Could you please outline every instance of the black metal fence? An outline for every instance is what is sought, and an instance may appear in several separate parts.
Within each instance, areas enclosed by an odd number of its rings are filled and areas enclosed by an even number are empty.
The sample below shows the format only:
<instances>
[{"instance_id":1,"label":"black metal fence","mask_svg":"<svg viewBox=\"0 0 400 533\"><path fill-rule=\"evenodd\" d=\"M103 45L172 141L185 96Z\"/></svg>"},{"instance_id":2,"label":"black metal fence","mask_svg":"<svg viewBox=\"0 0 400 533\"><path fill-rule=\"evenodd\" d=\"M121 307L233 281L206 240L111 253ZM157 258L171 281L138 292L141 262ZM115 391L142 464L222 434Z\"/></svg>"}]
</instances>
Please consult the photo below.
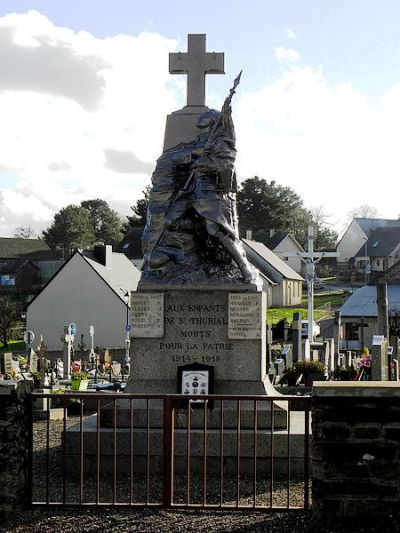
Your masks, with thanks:
<instances>
[{"instance_id":1,"label":"black metal fence","mask_svg":"<svg viewBox=\"0 0 400 533\"><path fill-rule=\"evenodd\" d=\"M123 393L82 393L59 394L33 393L30 457L30 483L31 503L35 506L123 506L228 509L259 509L278 510L307 509L309 505L310 423L310 398L295 396L230 396L212 395L200 396L127 394ZM45 419L35 421L39 409Z\"/></svg>"}]
</instances>

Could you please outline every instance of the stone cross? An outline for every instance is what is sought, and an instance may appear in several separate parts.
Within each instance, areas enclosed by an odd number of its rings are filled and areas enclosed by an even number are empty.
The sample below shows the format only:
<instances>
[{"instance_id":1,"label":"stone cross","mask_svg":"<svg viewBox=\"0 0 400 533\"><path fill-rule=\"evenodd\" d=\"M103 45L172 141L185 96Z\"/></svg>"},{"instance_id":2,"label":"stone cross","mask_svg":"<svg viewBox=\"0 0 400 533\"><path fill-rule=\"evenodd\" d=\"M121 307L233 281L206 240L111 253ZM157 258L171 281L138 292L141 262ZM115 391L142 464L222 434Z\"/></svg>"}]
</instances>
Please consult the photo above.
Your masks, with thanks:
<instances>
[{"instance_id":1,"label":"stone cross","mask_svg":"<svg viewBox=\"0 0 400 533\"><path fill-rule=\"evenodd\" d=\"M224 53L206 53L206 34L188 34L188 52L184 53L169 53L169 72L172 74L187 74L188 85L187 86L187 106L205 106L205 74L224 74Z\"/></svg>"},{"instance_id":2,"label":"stone cross","mask_svg":"<svg viewBox=\"0 0 400 533\"><path fill-rule=\"evenodd\" d=\"M61 338L61 342L63 342L63 379L71 379L71 353L74 341L75 335L68 332L68 326L64 326L64 334Z\"/></svg>"},{"instance_id":3,"label":"stone cross","mask_svg":"<svg viewBox=\"0 0 400 533\"><path fill-rule=\"evenodd\" d=\"M308 249L306 253L295 252L285 253L286 256L291 257L295 256L300 257L306 266L306 276L308 295L308 338L309 342L313 342L314 338L313 330L314 314L314 288L315 266L323 257L337 257L340 253L332 252L314 252L314 229L311 224L308 228Z\"/></svg>"}]
</instances>

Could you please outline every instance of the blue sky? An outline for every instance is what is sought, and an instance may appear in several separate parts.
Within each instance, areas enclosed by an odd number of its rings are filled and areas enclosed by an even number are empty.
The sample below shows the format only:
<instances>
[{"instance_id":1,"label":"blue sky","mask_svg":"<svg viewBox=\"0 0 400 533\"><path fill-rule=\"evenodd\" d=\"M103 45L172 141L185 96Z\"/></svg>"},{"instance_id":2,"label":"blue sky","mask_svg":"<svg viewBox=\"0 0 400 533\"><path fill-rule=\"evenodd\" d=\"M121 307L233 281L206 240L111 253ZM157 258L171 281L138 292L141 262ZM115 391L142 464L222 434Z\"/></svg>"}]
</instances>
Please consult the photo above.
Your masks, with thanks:
<instances>
[{"instance_id":1,"label":"blue sky","mask_svg":"<svg viewBox=\"0 0 400 533\"><path fill-rule=\"evenodd\" d=\"M140 196L161 149L165 115L185 104L185 77L168 75L168 52L186 51L187 33L207 33L207 51L225 52L225 76L207 76L207 104L219 108L234 78L243 67L242 82L233 107L238 139L238 175L241 180L256 174L292 187L303 197L306 207L323 207L335 229L341 230L349 210L368 203L383 217L396 218L400 211L392 191L400 176L398 149L400 129L400 40L399 36L400 2L393 0L289 0L205 1L163 0L2 0L0 8L0 109L3 118L0 128L0 235L12 235L16 225L31 225L38 233L49 225L55 212L65 205L101 195L123 215L129 215L129 208Z\"/></svg>"}]
</instances>

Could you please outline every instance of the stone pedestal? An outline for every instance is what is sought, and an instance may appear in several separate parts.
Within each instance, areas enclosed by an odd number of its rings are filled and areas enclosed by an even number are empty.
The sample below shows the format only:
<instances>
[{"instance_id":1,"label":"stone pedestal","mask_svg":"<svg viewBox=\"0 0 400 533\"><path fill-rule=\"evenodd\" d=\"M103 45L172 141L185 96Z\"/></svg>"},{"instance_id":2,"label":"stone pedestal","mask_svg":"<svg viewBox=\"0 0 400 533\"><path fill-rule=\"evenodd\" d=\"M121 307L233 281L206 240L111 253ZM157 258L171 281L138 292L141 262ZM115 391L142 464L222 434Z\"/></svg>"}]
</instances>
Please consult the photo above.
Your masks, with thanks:
<instances>
[{"instance_id":1,"label":"stone pedestal","mask_svg":"<svg viewBox=\"0 0 400 533\"><path fill-rule=\"evenodd\" d=\"M163 152L173 147L182 142L189 142L194 140L199 133L199 129L196 127L196 123L199 116L210 109L206 106L202 105L196 106L186 106L172 113L167 116Z\"/></svg>"},{"instance_id":2,"label":"stone pedestal","mask_svg":"<svg viewBox=\"0 0 400 533\"><path fill-rule=\"evenodd\" d=\"M133 310L132 323L133 338L132 343L131 376L126 388L126 392L137 393L175 393L180 392L177 381L178 377L178 367L196 363L211 366L214 371L213 385L210 390L215 394L266 394L267 390L265 339L266 309L265 294L254 287L242 284L219 290L212 288L207 290L177 289L146 291L141 292L139 305L135 308L135 293L132 293ZM163 299L163 304L152 303L156 298ZM149 332L149 324L153 324L153 329ZM143 327L139 326L142 319Z\"/></svg>"}]
</instances>

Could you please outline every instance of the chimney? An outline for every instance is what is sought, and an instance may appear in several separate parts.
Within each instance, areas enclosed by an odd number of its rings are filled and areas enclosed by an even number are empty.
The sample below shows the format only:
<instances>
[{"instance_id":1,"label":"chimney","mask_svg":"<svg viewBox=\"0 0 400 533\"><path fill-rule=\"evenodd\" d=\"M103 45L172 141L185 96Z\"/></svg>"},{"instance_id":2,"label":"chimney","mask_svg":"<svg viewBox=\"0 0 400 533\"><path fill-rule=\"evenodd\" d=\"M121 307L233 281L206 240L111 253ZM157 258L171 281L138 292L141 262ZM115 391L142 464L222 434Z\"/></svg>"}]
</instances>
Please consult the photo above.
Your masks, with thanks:
<instances>
[{"instance_id":1,"label":"chimney","mask_svg":"<svg viewBox=\"0 0 400 533\"><path fill-rule=\"evenodd\" d=\"M270 229L269 232L269 237L272 238L275 234L275 229Z\"/></svg>"},{"instance_id":2,"label":"chimney","mask_svg":"<svg viewBox=\"0 0 400 533\"><path fill-rule=\"evenodd\" d=\"M95 246L93 250L95 259L108 268L111 268L112 249L112 245L106 245L102 243L101 243L93 245Z\"/></svg>"},{"instance_id":3,"label":"chimney","mask_svg":"<svg viewBox=\"0 0 400 533\"><path fill-rule=\"evenodd\" d=\"M250 229L248 230L246 230L246 239L248 240L252 240L252 230Z\"/></svg>"}]
</instances>

